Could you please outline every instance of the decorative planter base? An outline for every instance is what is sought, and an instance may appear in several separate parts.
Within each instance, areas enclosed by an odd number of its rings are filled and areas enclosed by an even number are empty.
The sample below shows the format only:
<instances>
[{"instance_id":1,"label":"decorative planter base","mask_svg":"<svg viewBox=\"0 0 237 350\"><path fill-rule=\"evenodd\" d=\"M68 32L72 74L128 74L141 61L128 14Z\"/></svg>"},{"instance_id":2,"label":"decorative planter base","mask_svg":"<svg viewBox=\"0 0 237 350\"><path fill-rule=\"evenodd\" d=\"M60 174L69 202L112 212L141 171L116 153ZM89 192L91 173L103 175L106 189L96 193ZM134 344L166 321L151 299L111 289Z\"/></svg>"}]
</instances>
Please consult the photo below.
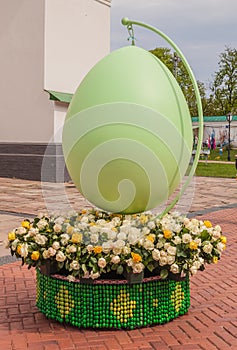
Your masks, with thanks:
<instances>
[{"instance_id":1,"label":"decorative planter base","mask_svg":"<svg viewBox=\"0 0 237 350\"><path fill-rule=\"evenodd\" d=\"M48 276L43 274L37 268L37 306L41 312L47 316L60 322L65 322L78 327L93 328L124 328L131 329L156 324L163 324L187 312L190 305L190 298L189 279L187 276L183 281L166 280L162 280L158 277L145 278L142 283L130 284L125 280L95 280L93 284L87 284L79 281L75 282L70 282L61 276L57 275Z\"/></svg>"}]
</instances>

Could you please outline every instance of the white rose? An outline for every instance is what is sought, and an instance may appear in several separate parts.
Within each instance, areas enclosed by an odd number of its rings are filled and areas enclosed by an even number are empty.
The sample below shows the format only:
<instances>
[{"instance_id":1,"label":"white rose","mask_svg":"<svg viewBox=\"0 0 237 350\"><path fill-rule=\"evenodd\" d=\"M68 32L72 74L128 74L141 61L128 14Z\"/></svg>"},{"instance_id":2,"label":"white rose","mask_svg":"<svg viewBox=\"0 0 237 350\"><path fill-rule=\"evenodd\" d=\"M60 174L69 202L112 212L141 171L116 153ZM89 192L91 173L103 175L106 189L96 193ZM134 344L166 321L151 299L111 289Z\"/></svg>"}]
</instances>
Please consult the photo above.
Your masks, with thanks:
<instances>
[{"instance_id":1,"label":"white rose","mask_svg":"<svg viewBox=\"0 0 237 350\"><path fill-rule=\"evenodd\" d=\"M125 255L127 255L131 253L131 248L126 246L124 248L123 246L122 253Z\"/></svg>"},{"instance_id":2,"label":"white rose","mask_svg":"<svg viewBox=\"0 0 237 350\"><path fill-rule=\"evenodd\" d=\"M99 272L93 273L91 272L90 276L92 279L96 279L100 277L100 273Z\"/></svg>"},{"instance_id":3,"label":"white rose","mask_svg":"<svg viewBox=\"0 0 237 350\"><path fill-rule=\"evenodd\" d=\"M221 227L218 225L217 225L214 227L215 231L222 232Z\"/></svg>"},{"instance_id":4,"label":"white rose","mask_svg":"<svg viewBox=\"0 0 237 350\"><path fill-rule=\"evenodd\" d=\"M16 233L20 235L22 235L26 233L26 228L22 227L18 227L16 230Z\"/></svg>"},{"instance_id":5,"label":"white rose","mask_svg":"<svg viewBox=\"0 0 237 350\"><path fill-rule=\"evenodd\" d=\"M60 262L62 262L66 260L66 257L62 251L59 251L56 255L56 260Z\"/></svg>"},{"instance_id":6,"label":"white rose","mask_svg":"<svg viewBox=\"0 0 237 350\"><path fill-rule=\"evenodd\" d=\"M111 250L113 247L113 242L111 241L106 241L108 242L103 242L102 245L102 251L106 254L108 254Z\"/></svg>"},{"instance_id":7,"label":"white rose","mask_svg":"<svg viewBox=\"0 0 237 350\"><path fill-rule=\"evenodd\" d=\"M120 257L117 255L116 255L112 257L111 262L114 264L118 264L120 261Z\"/></svg>"},{"instance_id":8,"label":"white rose","mask_svg":"<svg viewBox=\"0 0 237 350\"><path fill-rule=\"evenodd\" d=\"M119 240L124 240L122 241L126 240L127 236L128 235L124 232L120 232L117 236L118 241Z\"/></svg>"},{"instance_id":9,"label":"white rose","mask_svg":"<svg viewBox=\"0 0 237 350\"><path fill-rule=\"evenodd\" d=\"M75 253L77 250L76 246L72 245L71 245L67 247L66 250L68 253Z\"/></svg>"},{"instance_id":10,"label":"white rose","mask_svg":"<svg viewBox=\"0 0 237 350\"><path fill-rule=\"evenodd\" d=\"M68 241L69 241L70 237L69 235L65 233L66 234L62 234L60 238L61 238L61 243L63 246L67 245Z\"/></svg>"},{"instance_id":11,"label":"white rose","mask_svg":"<svg viewBox=\"0 0 237 350\"><path fill-rule=\"evenodd\" d=\"M28 244L27 243L23 243L21 247L20 252L21 257L22 257L26 258L28 254Z\"/></svg>"},{"instance_id":12,"label":"white rose","mask_svg":"<svg viewBox=\"0 0 237 350\"><path fill-rule=\"evenodd\" d=\"M43 258L46 259L50 258L50 254L48 250L44 250L42 256L43 254Z\"/></svg>"},{"instance_id":13,"label":"white rose","mask_svg":"<svg viewBox=\"0 0 237 350\"><path fill-rule=\"evenodd\" d=\"M191 274L194 275L196 274L198 270L197 270L196 266L192 266L190 269Z\"/></svg>"},{"instance_id":14,"label":"white rose","mask_svg":"<svg viewBox=\"0 0 237 350\"><path fill-rule=\"evenodd\" d=\"M103 258L99 258L98 262L98 266L101 268L104 268L106 265L107 264L105 259Z\"/></svg>"},{"instance_id":15,"label":"white rose","mask_svg":"<svg viewBox=\"0 0 237 350\"><path fill-rule=\"evenodd\" d=\"M196 260L198 261L194 261L192 266L194 266L197 270L200 269L201 265L200 260Z\"/></svg>"},{"instance_id":16,"label":"white rose","mask_svg":"<svg viewBox=\"0 0 237 350\"><path fill-rule=\"evenodd\" d=\"M164 247L164 243L161 241L159 241L156 245L157 248L160 249Z\"/></svg>"},{"instance_id":17,"label":"white rose","mask_svg":"<svg viewBox=\"0 0 237 350\"><path fill-rule=\"evenodd\" d=\"M177 264L172 264L170 267L170 271L174 274L176 274L180 272L179 267Z\"/></svg>"},{"instance_id":18,"label":"white rose","mask_svg":"<svg viewBox=\"0 0 237 350\"><path fill-rule=\"evenodd\" d=\"M159 261L159 265L162 266L169 264L168 263L168 261L167 256L161 256Z\"/></svg>"},{"instance_id":19,"label":"white rose","mask_svg":"<svg viewBox=\"0 0 237 350\"><path fill-rule=\"evenodd\" d=\"M97 234L99 230L99 227L97 226L92 225L91 227L90 225L90 232L93 234Z\"/></svg>"},{"instance_id":20,"label":"white rose","mask_svg":"<svg viewBox=\"0 0 237 350\"><path fill-rule=\"evenodd\" d=\"M39 222L37 224L38 229L39 227L39 230L41 230L45 229L48 225L48 221L44 219L43 219L39 220Z\"/></svg>"},{"instance_id":21,"label":"white rose","mask_svg":"<svg viewBox=\"0 0 237 350\"><path fill-rule=\"evenodd\" d=\"M16 250L17 246L18 242L19 244L19 239L15 239L12 243L11 246L11 248L14 252Z\"/></svg>"},{"instance_id":22,"label":"white rose","mask_svg":"<svg viewBox=\"0 0 237 350\"><path fill-rule=\"evenodd\" d=\"M181 238L179 236L175 236L173 240L174 244L177 245L181 244Z\"/></svg>"},{"instance_id":23,"label":"white rose","mask_svg":"<svg viewBox=\"0 0 237 350\"><path fill-rule=\"evenodd\" d=\"M168 255L167 258L167 262L170 266L171 265L175 262L175 256L173 255Z\"/></svg>"},{"instance_id":24,"label":"white rose","mask_svg":"<svg viewBox=\"0 0 237 350\"><path fill-rule=\"evenodd\" d=\"M79 261L73 260L70 264L70 268L74 270L79 270L80 266L78 262Z\"/></svg>"},{"instance_id":25,"label":"white rose","mask_svg":"<svg viewBox=\"0 0 237 350\"><path fill-rule=\"evenodd\" d=\"M223 243L219 242L217 245L217 249L220 253L221 252L225 249L225 245Z\"/></svg>"},{"instance_id":26,"label":"white rose","mask_svg":"<svg viewBox=\"0 0 237 350\"><path fill-rule=\"evenodd\" d=\"M56 218L54 222L55 222L55 224L63 225L62 224L64 223L65 219L63 216L60 216Z\"/></svg>"},{"instance_id":27,"label":"white rose","mask_svg":"<svg viewBox=\"0 0 237 350\"><path fill-rule=\"evenodd\" d=\"M92 246L94 245L89 244L89 246L88 244L86 248L88 252L92 252L94 247Z\"/></svg>"},{"instance_id":28,"label":"white rose","mask_svg":"<svg viewBox=\"0 0 237 350\"><path fill-rule=\"evenodd\" d=\"M211 253L213 248L212 244L208 242L208 243L205 244L203 248L203 251L208 254L210 254Z\"/></svg>"},{"instance_id":29,"label":"white rose","mask_svg":"<svg viewBox=\"0 0 237 350\"><path fill-rule=\"evenodd\" d=\"M90 239L91 243L95 244L99 241L98 240L99 237L97 233L93 233L95 234L91 234Z\"/></svg>"},{"instance_id":30,"label":"white rose","mask_svg":"<svg viewBox=\"0 0 237 350\"><path fill-rule=\"evenodd\" d=\"M120 255L122 253L123 249L122 248L118 248L114 247L113 250L113 254L116 255Z\"/></svg>"},{"instance_id":31,"label":"white rose","mask_svg":"<svg viewBox=\"0 0 237 350\"><path fill-rule=\"evenodd\" d=\"M194 242L197 243L198 246L200 246L202 242L200 238L195 238Z\"/></svg>"},{"instance_id":32,"label":"white rose","mask_svg":"<svg viewBox=\"0 0 237 350\"><path fill-rule=\"evenodd\" d=\"M51 247L48 249L48 251L50 256L54 256L56 254L56 250Z\"/></svg>"},{"instance_id":33,"label":"white rose","mask_svg":"<svg viewBox=\"0 0 237 350\"><path fill-rule=\"evenodd\" d=\"M147 224L148 228L151 230L155 228L155 224L154 221L149 221Z\"/></svg>"},{"instance_id":34,"label":"white rose","mask_svg":"<svg viewBox=\"0 0 237 350\"><path fill-rule=\"evenodd\" d=\"M76 280L75 276L71 275L68 275L67 278L69 282L74 282Z\"/></svg>"},{"instance_id":35,"label":"white rose","mask_svg":"<svg viewBox=\"0 0 237 350\"><path fill-rule=\"evenodd\" d=\"M58 233L61 232L62 228L62 225L60 224L55 224L53 227L54 232Z\"/></svg>"},{"instance_id":36,"label":"white rose","mask_svg":"<svg viewBox=\"0 0 237 350\"><path fill-rule=\"evenodd\" d=\"M183 223L186 228L187 226L190 222L191 221L187 218L184 218Z\"/></svg>"},{"instance_id":37,"label":"white rose","mask_svg":"<svg viewBox=\"0 0 237 350\"><path fill-rule=\"evenodd\" d=\"M141 273L144 269L144 265L140 262L138 263L133 264L132 269L133 269L133 273Z\"/></svg>"},{"instance_id":38,"label":"white rose","mask_svg":"<svg viewBox=\"0 0 237 350\"><path fill-rule=\"evenodd\" d=\"M169 246L170 248L170 243L166 242L164 245L164 249L167 250L168 250Z\"/></svg>"},{"instance_id":39,"label":"white rose","mask_svg":"<svg viewBox=\"0 0 237 350\"><path fill-rule=\"evenodd\" d=\"M163 257L167 257L167 253L163 250L161 251L160 252L160 256Z\"/></svg>"},{"instance_id":40,"label":"white rose","mask_svg":"<svg viewBox=\"0 0 237 350\"><path fill-rule=\"evenodd\" d=\"M180 224L176 224L173 226L173 230L171 231L178 233L180 232L182 228Z\"/></svg>"},{"instance_id":41,"label":"white rose","mask_svg":"<svg viewBox=\"0 0 237 350\"><path fill-rule=\"evenodd\" d=\"M107 234L108 239L110 240L114 240L116 238L117 234L115 231L111 230L109 230Z\"/></svg>"},{"instance_id":42,"label":"white rose","mask_svg":"<svg viewBox=\"0 0 237 350\"><path fill-rule=\"evenodd\" d=\"M148 227L143 227L141 233L142 231L142 235L147 235L151 232L150 231Z\"/></svg>"},{"instance_id":43,"label":"white rose","mask_svg":"<svg viewBox=\"0 0 237 350\"><path fill-rule=\"evenodd\" d=\"M174 255L175 256L176 255L176 251L177 251L176 247L170 246L169 246L167 250L167 253L170 255Z\"/></svg>"},{"instance_id":44,"label":"white rose","mask_svg":"<svg viewBox=\"0 0 237 350\"><path fill-rule=\"evenodd\" d=\"M192 238L190 234L187 233L183 235L182 238L183 243L185 243L186 244L191 242L192 240Z\"/></svg>"},{"instance_id":45,"label":"white rose","mask_svg":"<svg viewBox=\"0 0 237 350\"><path fill-rule=\"evenodd\" d=\"M221 234L221 232L216 230L214 230L212 234L212 237L216 240L220 238Z\"/></svg>"},{"instance_id":46,"label":"white rose","mask_svg":"<svg viewBox=\"0 0 237 350\"><path fill-rule=\"evenodd\" d=\"M40 245L45 245L45 244L47 241L47 237L43 236L45 235L37 234L35 237L35 242Z\"/></svg>"},{"instance_id":47,"label":"white rose","mask_svg":"<svg viewBox=\"0 0 237 350\"><path fill-rule=\"evenodd\" d=\"M55 241L54 241L52 245L52 247L56 250L57 250L61 247L60 246L59 242Z\"/></svg>"},{"instance_id":48,"label":"white rose","mask_svg":"<svg viewBox=\"0 0 237 350\"><path fill-rule=\"evenodd\" d=\"M114 247L116 248L120 248L121 249L125 246L125 242L122 240L120 239L114 242Z\"/></svg>"},{"instance_id":49,"label":"white rose","mask_svg":"<svg viewBox=\"0 0 237 350\"><path fill-rule=\"evenodd\" d=\"M152 256L155 261L158 261L160 258L160 251L158 249L154 249L152 252Z\"/></svg>"},{"instance_id":50,"label":"white rose","mask_svg":"<svg viewBox=\"0 0 237 350\"><path fill-rule=\"evenodd\" d=\"M29 236L34 237L37 233L38 235L39 231L38 228L33 228L33 227L29 229L28 234Z\"/></svg>"},{"instance_id":51,"label":"white rose","mask_svg":"<svg viewBox=\"0 0 237 350\"><path fill-rule=\"evenodd\" d=\"M143 244L143 247L147 250L153 250L154 248L154 243L149 240L146 239Z\"/></svg>"}]
</instances>

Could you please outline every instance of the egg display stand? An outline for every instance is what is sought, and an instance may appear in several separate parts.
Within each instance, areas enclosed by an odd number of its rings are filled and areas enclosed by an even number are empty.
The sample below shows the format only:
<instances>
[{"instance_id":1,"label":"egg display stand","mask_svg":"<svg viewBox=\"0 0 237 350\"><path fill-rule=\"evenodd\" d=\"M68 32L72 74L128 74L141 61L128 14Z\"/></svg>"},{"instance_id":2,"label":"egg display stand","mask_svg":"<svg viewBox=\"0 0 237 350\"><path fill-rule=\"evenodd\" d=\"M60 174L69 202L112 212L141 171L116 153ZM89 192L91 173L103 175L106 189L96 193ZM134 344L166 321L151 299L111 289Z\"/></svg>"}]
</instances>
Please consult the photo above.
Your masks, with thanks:
<instances>
[{"instance_id":1,"label":"egg display stand","mask_svg":"<svg viewBox=\"0 0 237 350\"><path fill-rule=\"evenodd\" d=\"M77 327L94 328L121 328L132 329L157 324L163 324L186 313L190 305L190 293L189 276L179 280L168 279L162 280L160 276L145 278L141 282L133 283L128 283L128 280L94 280L87 283L83 280L77 280L70 283L67 278L60 275L48 275L37 269L36 281L37 287L37 307L46 317L70 324ZM189 66L184 56L177 46L164 34L155 28L139 22L134 21L124 18L121 23L128 28L133 44L134 40L132 25L139 25L156 33L168 42L182 61L189 75L194 88L198 108L199 124L198 143L193 164L185 182L177 196L161 215L161 216L170 211L178 201L184 192L193 177L198 161L201 149L203 134L203 124L202 105L197 83Z\"/></svg>"},{"instance_id":2,"label":"egg display stand","mask_svg":"<svg viewBox=\"0 0 237 350\"><path fill-rule=\"evenodd\" d=\"M190 305L190 300L189 277L177 281L169 279L161 280L159 276L146 278L140 283L129 284L127 280L95 280L91 283L85 283L78 280L70 283L65 277L58 275L45 275L37 268L37 306L39 310L49 318L78 327L89 328L120 328L132 329L157 324L163 324L168 322L177 317L186 313Z\"/></svg>"}]
</instances>

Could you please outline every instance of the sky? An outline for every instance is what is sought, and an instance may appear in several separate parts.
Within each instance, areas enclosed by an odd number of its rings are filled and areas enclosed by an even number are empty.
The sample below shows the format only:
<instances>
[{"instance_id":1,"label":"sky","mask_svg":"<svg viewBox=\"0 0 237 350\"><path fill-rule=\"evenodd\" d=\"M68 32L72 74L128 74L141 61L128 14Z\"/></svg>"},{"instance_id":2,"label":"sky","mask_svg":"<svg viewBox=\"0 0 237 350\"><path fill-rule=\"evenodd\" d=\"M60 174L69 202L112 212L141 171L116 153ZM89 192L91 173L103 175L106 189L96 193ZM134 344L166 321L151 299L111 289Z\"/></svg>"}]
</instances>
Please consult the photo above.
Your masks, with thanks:
<instances>
[{"instance_id":1,"label":"sky","mask_svg":"<svg viewBox=\"0 0 237 350\"><path fill-rule=\"evenodd\" d=\"M209 84L213 79L214 74L218 69L219 55L225 51L226 47L237 48L237 0L111 0L111 50L130 45L130 41L127 40L129 36L126 27L121 24L121 19L124 17L148 24L160 30L170 37L184 54L195 75L196 79L204 83L207 88ZM138 26L134 26L136 45L149 50L158 47L171 47L167 43L156 34L144 28Z\"/></svg>"}]
</instances>

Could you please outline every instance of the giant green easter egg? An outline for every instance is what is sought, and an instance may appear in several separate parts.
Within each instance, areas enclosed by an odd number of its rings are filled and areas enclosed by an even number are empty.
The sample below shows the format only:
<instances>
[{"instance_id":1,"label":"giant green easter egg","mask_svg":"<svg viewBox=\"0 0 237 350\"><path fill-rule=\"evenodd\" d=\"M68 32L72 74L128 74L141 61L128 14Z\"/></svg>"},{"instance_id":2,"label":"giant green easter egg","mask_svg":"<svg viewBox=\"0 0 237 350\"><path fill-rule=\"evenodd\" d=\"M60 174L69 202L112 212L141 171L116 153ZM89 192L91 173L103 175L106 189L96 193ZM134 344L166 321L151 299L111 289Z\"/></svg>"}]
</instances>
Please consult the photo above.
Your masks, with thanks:
<instances>
[{"instance_id":1,"label":"giant green easter egg","mask_svg":"<svg viewBox=\"0 0 237 350\"><path fill-rule=\"evenodd\" d=\"M99 208L110 212L131 213L137 213L154 208L158 205L164 203L180 183L187 169L190 160L192 148L192 132L191 119L187 104L181 90L173 76L166 66L152 54L138 47L132 46L114 51L99 62L91 69L79 86L74 95L70 104L63 128L63 150L66 163L69 173L75 185L85 198Z\"/></svg>"}]
</instances>

